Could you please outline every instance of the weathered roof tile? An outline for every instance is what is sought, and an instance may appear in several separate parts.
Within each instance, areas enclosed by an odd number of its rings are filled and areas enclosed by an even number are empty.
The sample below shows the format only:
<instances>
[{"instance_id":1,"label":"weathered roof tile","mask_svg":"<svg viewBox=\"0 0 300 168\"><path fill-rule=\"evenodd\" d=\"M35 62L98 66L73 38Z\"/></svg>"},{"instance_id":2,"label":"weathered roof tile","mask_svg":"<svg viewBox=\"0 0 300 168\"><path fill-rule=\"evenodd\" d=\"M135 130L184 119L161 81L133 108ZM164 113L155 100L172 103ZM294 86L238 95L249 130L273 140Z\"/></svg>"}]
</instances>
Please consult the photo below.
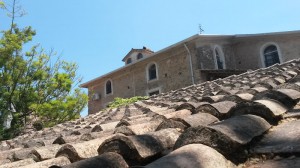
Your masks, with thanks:
<instances>
[{"instance_id":1,"label":"weathered roof tile","mask_svg":"<svg viewBox=\"0 0 300 168\"><path fill-rule=\"evenodd\" d=\"M26 159L20 160L12 163L6 164L2 164L1 163L0 168L14 168L23 166L31 164L34 164L35 162L32 158L28 158Z\"/></svg>"},{"instance_id":2,"label":"weathered roof tile","mask_svg":"<svg viewBox=\"0 0 300 168\"><path fill-rule=\"evenodd\" d=\"M198 143L207 145L215 149L221 153L226 157L234 158L236 159L243 156L244 153L242 153L245 146L254 138L261 135L265 132L271 127L268 122L267 122L262 118L257 116L251 115L241 115L243 116L238 116L216 123L210 125L205 127L204 126L192 127L189 128L180 135L174 146L174 150L188 144Z\"/></svg>"},{"instance_id":3,"label":"weathered roof tile","mask_svg":"<svg viewBox=\"0 0 300 168\"><path fill-rule=\"evenodd\" d=\"M283 114L287 111L287 108L285 106L278 102L274 100L268 99L270 100L254 100L256 101L253 101L261 104L265 106L273 112L274 116L279 116Z\"/></svg>"},{"instance_id":4,"label":"weathered roof tile","mask_svg":"<svg viewBox=\"0 0 300 168\"><path fill-rule=\"evenodd\" d=\"M232 116L244 115L245 114L250 114L259 116L263 118L271 124L274 125L278 124L277 123L282 117L286 110L282 110L280 111L277 109L272 108L272 110L270 109L264 104L256 102L241 102L243 103L239 103L234 107L230 109L230 110L225 117L226 118L228 118ZM263 103L266 103L270 101L271 102L273 101L269 100ZM273 103L275 104L274 107L278 104Z\"/></svg>"},{"instance_id":5,"label":"weathered roof tile","mask_svg":"<svg viewBox=\"0 0 300 168\"><path fill-rule=\"evenodd\" d=\"M68 158L64 157L58 157L56 158L55 158L39 162L33 163L35 164L30 164L25 166L19 167L22 168L48 168L54 165L61 166L65 165L70 164L70 162Z\"/></svg>"},{"instance_id":6,"label":"weathered roof tile","mask_svg":"<svg viewBox=\"0 0 300 168\"><path fill-rule=\"evenodd\" d=\"M98 154L97 149L105 140L110 138L112 136L104 136L104 137L78 143L72 144L68 144L64 145L60 148L56 154L56 157L63 156L67 157L71 162L73 162L77 161L91 157L97 156Z\"/></svg>"},{"instance_id":7,"label":"weathered roof tile","mask_svg":"<svg viewBox=\"0 0 300 168\"><path fill-rule=\"evenodd\" d=\"M208 113L220 119L221 118L223 118L232 108L236 106L236 103L231 101L223 101L221 102L209 104L205 104L201 106L199 106L196 110L197 113L201 112L204 113Z\"/></svg>"},{"instance_id":8,"label":"weathered roof tile","mask_svg":"<svg viewBox=\"0 0 300 168\"><path fill-rule=\"evenodd\" d=\"M269 99L275 100L281 103L282 104L284 104L287 108L291 108L292 107L296 104L296 100L292 99L291 97L286 94L285 93L274 90L266 90L268 91L264 91L256 94L253 98L253 100L266 99L268 100ZM287 90L289 89L284 89ZM290 88L289 90L291 90Z\"/></svg>"},{"instance_id":9,"label":"weathered roof tile","mask_svg":"<svg viewBox=\"0 0 300 168\"><path fill-rule=\"evenodd\" d=\"M175 142L180 134L176 129L165 129L151 133L140 135L132 136L116 135L111 138L106 140L100 145L98 149L98 153L101 154L108 152L116 152L122 155L127 162L131 166L136 164L140 164L148 162L156 157L166 150L172 148Z\"/></svg>"},{"instance_id":10,"label":"weathered roof tile","mask_svg":"<svg viewBox=\"0 0 300 168\"><path fill-rule=\"evenodd\" d=\"M300 129L299 131L300 125L300 120L296 120L294 121L286 122L279 125L275 127L262 138L252 150L253 153L273 154L275 153L288 154L292 154L299 153L300 151L300 144L299 146L300 138Z\"/></svg>"},{"instance_id":11,"label":"weathered roof tile","mask_svg":"<svg viewBox=\"0 0 300 168\"><path fill-rule=\"evenodd\" d=\"M132 125L133 126L124 126L118 127L116 128L114 133L121 133L127 135L139 135L144 134L146 133L155 131L160 124L162 122L159 120L153 120L153 121L145 123Z\"/></svg>"},{"instance_id":12,"label":"weathered roof tile","mask_svg":"<svg viewBox=\"0 0 300 168\"><path fill-rule=\"evenodd\" d=\"M300 112L300 59L282 64L247 72L242 74L190 86L180 89L150 97L149 99L118 108L106 110L76 120L63 123L50 128L45 128L40 131L35 131L31 128L27 128L25 133L11 140L0 142L0 164L13 167L19 163L31 168L38 167L84 167L96 165L122 167L128 167L126 160L130 166L138 167L150 163L147 167L188 167L207 166L220 167L233 166L228 159L242 167L253 166L291 166L298 165L298 159L292 157L299 154L298 135ZM278 155L291 158L278 160ZM258 158L258 163L250 161ZM38 161L32 164L27 162Z\"/></svg>"},{"instance_id":13,"label":"weathered roof tile","mask_svg":"<svg viewBox=\"0 0 300 168\"><path fill-rule=\"evenodd\" d=\"M200 125L205 126L213 123L219 121L218 118L217 118L210 114L206 113L199 113L195 114L188 116L181 117L179 116L175 118L172 118L172 120L179 121L186 124L189 127L195 127Z\"/></svg>"},{"instance_id":14,"label":"weathered roof tile","mask_svg":"<svg viewBox=\"0 0 300 168\"><path fill-rule=\"evenodd\" d=\"M177 111L166 114L164 116L167 118L182 117L191 115L193 113L191 111L186 109L182 109L182 110Z\"/></svg>"},{"instance_id":15,"label":"weathered roof tile","mask_svg":"<svg viewBox=\"0 0 300 168\"><path fill-rule=\"evenodd\" d=\"M129 167L126 162L121 155L112 152L108 152L101 155L93 157L80 161L64 166L53 166L49 168L103 168L127 168Z\"/></svg>"},{"instance_id":16,"label":"weathered roof tile","mask_svg":"<svg viewBox=\"0 0 300 168\"><path fill-rule=\"evenodd\" d=\"M236 167L234 164L229 161L222 155L212 148L201 144L189 144L191 145L186 145L180 148L175 150L169 154L145 166L145 168L159 168L157 167L164 168L211 168L232 168Z\"/></svg>"},{"instance_id":17,"label":"weathered roof tile","mask_svg":"<svg viewBox=\"0 0 300 168\"><path fill-rule=\"evenodd\" d=\"M278 89L277 91L282 93L286 95L290 98L294 100L295 101L299 101L300 99L300 92L297 91L292 89Z\"/></svg>"},{"instance_id":18,"label":"weathered roof tile","mask_svg":"<svg viewBox=\"0 0 300 168\"><path fill-rule=\"evenodd\" d=\"M277 160L269 160L255 164L249 166L248 168L294 168L299 167L300 163L300 158L298 157L292 157L294 158L289 158Z\"/></svg>"},{"instance_id":19,"label":"weathered roof tile","mask_svg":"<svg viewBox=\"0 0 300 168\"><path fill-rule=\"evenodd\" d=\"M49 159L54 158L56 154L60 148L62 146L58 145L50 145L52 146L47 146L40 148L34 148L34 150L31 154L31 155L35 155L35 158L39 158L39 160L45 160Z\"/></svg>"},{"instance_id":20,"label":"weathered roof tile","mask_svg":"<svg viewBox=\"0 0 300 168\"><path fill-rule=\"evenodd\" d=\"M213 96L209 96L203 97L201 101L202 101L206 102L211 103L217 102L226 96L224 95L217 95Z\"/></svg>"}]
</instances>

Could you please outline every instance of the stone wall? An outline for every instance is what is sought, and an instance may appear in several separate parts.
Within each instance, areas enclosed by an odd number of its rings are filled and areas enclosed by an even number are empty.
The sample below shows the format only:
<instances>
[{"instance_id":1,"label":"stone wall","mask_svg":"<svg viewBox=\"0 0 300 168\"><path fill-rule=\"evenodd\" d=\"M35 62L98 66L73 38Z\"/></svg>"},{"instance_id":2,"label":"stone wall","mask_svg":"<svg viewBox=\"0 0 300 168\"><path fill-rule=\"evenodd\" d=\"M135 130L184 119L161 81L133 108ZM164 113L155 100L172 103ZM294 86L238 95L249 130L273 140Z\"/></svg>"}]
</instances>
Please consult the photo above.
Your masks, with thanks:
<instances>
[{"instance_id":1,"label":"stone wall","mask_svg":"<svg viewBox=\"0 0 300 168\"><path fill-rule=\"evenodd\" d=\"M259 68L264 67L262 60L261 62L262 51L264 47L265 46L269 44L276 44L282 57L282 61L285 62L289 60L295 59L300 57L300 36L298 35L279 35L273 36L267 35L269 36L265 36L245 37L237 38L236 41L233 45L235 51L236 59L236 67L239 69L255 69Z\"/></svg>"},{"instance_id":2,"label":"stone wall","mask_svg":"<svg viewBox=\"0 0 300 168\"><path fill-rule=\"evenodd\" d=\"M189 62L188 52L183 45L179 46L171 49L161 53L149 58L145 61L138 62L132 65L128 65L121 70L111 74L107 77L102 78L93 84L89 87L89 94L90 100L88 105L89 107L89 114L95 113L104 108L116 97L121 97L126 98L134 96L143 96L148 95L149 92L157 90L161 92L165 92L173 90L187 86L192 84ZM147 65L154 63L157 65L158 75L158 79L147 81ZM113 93L109 95L105 95L105 84L108 79L112 80ZM92 100L93 94L98 93L102 97L97 100Z\"/></svg>"},{"instance_id":3,"label":"stone wall","mask_svg":"<svg viewBox=\"0 0 300 168\"><path fill-rule=\"evenodd\" d=\"M300 35L291 34L268 35L240 36L200 36L184 43L179 43L161 51L156 53L152 56L142 60L123 67L119 70L111 73L89 84L88 88L90 98L96 93L101 94L101 99L97 100L90 99L89 103L89 114L97 112L105 107L116 97L121 97L126 98L134 96L142 96L146 95L150 92L158 90L161 92L165 92L178 89L192 84L192 76L190 64L190 59L189 52L191 56L195 84L207 81L205 74L201 74L201 70L216 70L215 53L215 47L221 48L224 57L227 70L239 70L256 69L262 67L261 54L265 45L270 44L277 44L283 62L300 57ZM153 63L157 65L158 75L156 80L147 81L147 66ZM109 79L112 81L113 93L109 95L105 95L105 82Z\"/></svg>"}]
</instances>

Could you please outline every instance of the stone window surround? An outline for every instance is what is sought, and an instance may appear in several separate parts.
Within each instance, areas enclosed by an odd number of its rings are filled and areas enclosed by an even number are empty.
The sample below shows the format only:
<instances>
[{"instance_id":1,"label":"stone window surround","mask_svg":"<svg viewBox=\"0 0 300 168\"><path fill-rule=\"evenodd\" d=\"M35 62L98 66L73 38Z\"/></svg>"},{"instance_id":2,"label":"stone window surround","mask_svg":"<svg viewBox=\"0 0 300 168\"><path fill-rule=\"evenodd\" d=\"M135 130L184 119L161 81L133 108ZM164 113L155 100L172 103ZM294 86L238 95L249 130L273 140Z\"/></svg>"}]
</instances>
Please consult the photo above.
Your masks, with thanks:
<instances>
[{"instance_id":1,"label":"stone window surround","mask_svg":"<svg viewBox=\"0 0 300 168\"><path fill-rule=\"evenodd\" d=\"M113 83L111 79L107 79L105 82L104 87L104 91L105 95L104 93L105 96L113 95ZM111 83L111 93L107 94L106 90L107 82L110 81Z\"/></svg>"},{"instance_id":2,"label":"stone window surround","mask_svg":"<svg viewBox=\"0 0 300 168\"><path fill-rule=\"evenodd\" d=\"M147 64L146 69L146 78L148 83L155 81L157 81L159 79L158 74L158 64L155 62L151 62ZM150 81L149 76L149 70L150 66L152 66L154 64L156 68L156 78L155 79L151 79Z\"/></svg>"},{"instance_id":3,"label":"stone window surround","mask_svg":"<svg viewBox=\"0 0 300 168\"><path fill-rule=\"evenodd\" d=\"M136 57L137 59L138 60L143 58L144 57L142 53L138 53Z\"/></svg>"},{"instance_id":4,"label":"stone window surround","mask_svg":"<svg viewBox=\"0 0 300 168\"><path fill-rule=\"evenodd\" d=\"M131 64L132 62L132 58L130 56L128 59L127 57L126 64Z\"/></svg>"},{"instance_id":5,"label":"stone window surround","mask_svg":"<svg viewBox=\"0 0 300 168\"><path fill-rule=\"evenodd\" d=\"M146 95L149 96L151 92L159 91L159 93L163 93L161 91L161 87L157 87L152 89L146 90Z\"/></svg>"},{"instance_id":6,"label":"stone window surround","mask_svg":"<svg viewBox=\"0 0 300 168\"><path fill-rule=\"evenodd\" d=\"M224 54L222 49L221 46L217 45L215 45L213 49L213 57L214 59L215 69L218 69L218 67L216 55L216 52L217 50L220 57L223 62L223 69L226 69L226 62Z\"/></svg>"},{"instance_id":7,"label":"stone window surround","mask_svg":"<svg viewBox=\"0 0 300 168\"><path fill-rule=\"evenodd\" d=\"M281 64L283 61L281 51L281 50L278 44L274 42L268 42L264 44L263 44L260 49L260 61L259 59L261 67L266 68L265 62L264 59L265 61L264 51L266 48L272 45L274 45L277 49L278 54L280 62Z\"/></svg>"}]
</instances>

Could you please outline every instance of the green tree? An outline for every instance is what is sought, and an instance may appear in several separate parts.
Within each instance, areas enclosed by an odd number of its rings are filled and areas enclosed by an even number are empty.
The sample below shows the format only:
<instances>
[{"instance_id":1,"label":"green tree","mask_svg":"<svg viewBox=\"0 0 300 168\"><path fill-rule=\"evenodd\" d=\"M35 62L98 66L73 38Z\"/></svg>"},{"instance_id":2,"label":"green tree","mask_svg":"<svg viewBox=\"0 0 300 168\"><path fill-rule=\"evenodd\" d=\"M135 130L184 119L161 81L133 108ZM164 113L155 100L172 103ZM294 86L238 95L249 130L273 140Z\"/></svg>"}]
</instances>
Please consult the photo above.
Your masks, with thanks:
<instances>
[{"instance_id":1,"label":"green tree","mask_svg":"<svg viewBox=\"0 0 300 168\"><path fill-rule=\"evenodd\" d=\"M0 123L0 139L12 138L22 132L26 126L30 123L40 127L48 126L52 126L59 123L79 117L80 113L87 103L88 96L77 87L81 79L76 73L78 68L77 64L64 61L57 57L55 53L51 51L47 53L38 45L33 45L29 51L24 51L24 46L29 44L36 32L30 27L20 28L12 21L10 30L2 31L2 35L0 39ZM12 120L10 128L5 128L4 123L12 116ZM5 6L0 0L0 6ZM12 18L14 18L14 13L11 14ZM15 3L12 4L14 8Z\"/></svg>"}]
</instances>

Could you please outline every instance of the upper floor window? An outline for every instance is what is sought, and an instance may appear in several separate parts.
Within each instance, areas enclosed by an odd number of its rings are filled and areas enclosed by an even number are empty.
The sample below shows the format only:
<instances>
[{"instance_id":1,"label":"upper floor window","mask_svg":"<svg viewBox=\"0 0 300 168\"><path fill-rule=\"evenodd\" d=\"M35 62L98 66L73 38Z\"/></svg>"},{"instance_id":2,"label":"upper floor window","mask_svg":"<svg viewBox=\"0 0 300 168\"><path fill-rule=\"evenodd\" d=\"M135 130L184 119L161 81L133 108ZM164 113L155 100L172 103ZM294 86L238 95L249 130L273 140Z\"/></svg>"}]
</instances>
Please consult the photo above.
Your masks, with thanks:
<instances>
[{"instance_id":1,"label":"upper floor window","mask_svg":"<svg viewBox=\"0 0 300 168\"><path fill-rule=\"evenodd\" d=\"M155 63L153 63L149 65L147 70L148 76L148 80L152 80L157 79L157 67Z\"/></svg>"},{"instance_id":2,"label":"upper floor window","mask_svg":"<svg viewBox=\"0 0 300 168\"><path fill-rule=\"evenodd\" d=\"M215 64L216 69L223 69L227 68L225 66L225 58L223 53L220 47L218 46L216 46L214 50Z\"/></svg>"},{"instance_id":3,"label":"upper floor window","mask_svg":"<svg viewBox=\"0 0 300 168\"><path fill-rule=\"evenodd\" d=\"M263 52L264 60L265 67L268 67L277 63L280 63L280 60L278 50L276 46L274 45L270 45L266 47Z\"/></svg>"},{"instance_id":4,"label":"upper floor window","mask_svg":"<svg viewBox=\"0 0 300 168\"><path fill-rule=\"evenodd\" d=\"M143 58L143 54L141 53L140 52L137 56L137 59L139 59Z\"/></svg>"},{"instance_id":5,"label":"upper floor window","mask_svg":"<svg viewBox=\"0 0 300 168\"><path fill-rule=\"evenodd\" d=\"M132 59L130 58L128 58L126 62L126 64L128 64L132 63Z\"/></svg>"},{"instance_id":6,"label":"upper floor window","mask_svg":"<svg viewBox=\"0 0 300 168\"><path fill-rule=\"evenodd\" d=\"M111 80L109 80L106 82L105 89L105 93L108 94L112 94L112 84Z\"/></svg>"}]
</instances>

